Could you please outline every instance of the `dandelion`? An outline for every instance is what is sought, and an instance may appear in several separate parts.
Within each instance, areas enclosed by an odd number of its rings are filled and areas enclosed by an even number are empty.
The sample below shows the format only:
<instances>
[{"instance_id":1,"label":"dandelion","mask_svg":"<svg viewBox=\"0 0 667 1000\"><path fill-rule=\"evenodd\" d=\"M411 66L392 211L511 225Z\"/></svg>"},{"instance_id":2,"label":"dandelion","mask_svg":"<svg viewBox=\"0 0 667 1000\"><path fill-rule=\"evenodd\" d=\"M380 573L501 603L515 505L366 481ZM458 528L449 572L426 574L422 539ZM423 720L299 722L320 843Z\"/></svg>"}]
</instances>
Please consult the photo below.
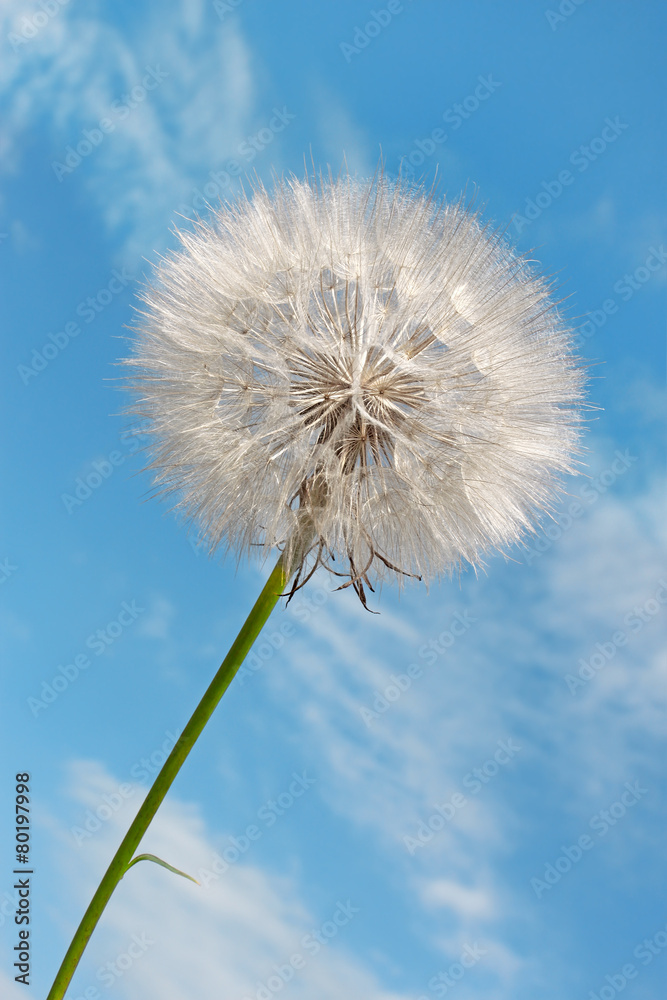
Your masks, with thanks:
<instances>
[{"instance_id":1,"label":"dandelion","mask_svg":"<svg viewBox=\"0 0 667 1000\"><path fill-rule=\"evenodd\" d=\"M345 177L316 184L294 180L278 184L272 198L263 187L181 236L182 249L160 264L155 285L145 293L134 358L139 415L149 424L151 462L158 491L176 495L175 507L199 529L211 552L230 549L241 555L259 543L264 550L297 538L304 523L312 534L300 556L297 581L321 565L347 578L365 603L364 583L393 572L431 579L465 562L477 565L486 551L516 542L552 502L559 473L572 471L578 433L582 375L571 353L571 336L550 299L548 286L510 246L461 204L438 204L419 188L382 178L364 183Z\"/></svg>"},{"instance_id":2,"label":"dandelion","mask_svg":"<svg viewBox=\"0 0 667 1000\"><path fill-rule=\"evenodd\" d=\"M182 249L160 262L152 285L144 292L131 366L137 413L150 440L149 459L157 492L173 497L175 509L206 538L210 552L282 549L280 558L238 636L157 777L86 910L47 999L62 1000L85 946L118 883L139 860L154 861L178 875L186 874L151 854L135 853L169 787L290 580L290 596L321 566L345 581L367 606L366 589L389 575L433 579L465 562L478 566L486 552L518 541L553 504L561 474L573 471L579 438L583 374L572 352L572 337L550 296L550 286L497 233L489 232L462 203L447 206L415 186L378 177L368 183L344 178L278 183L271 197L262 187L181 235Z\"/></svg>"}]
</instances>

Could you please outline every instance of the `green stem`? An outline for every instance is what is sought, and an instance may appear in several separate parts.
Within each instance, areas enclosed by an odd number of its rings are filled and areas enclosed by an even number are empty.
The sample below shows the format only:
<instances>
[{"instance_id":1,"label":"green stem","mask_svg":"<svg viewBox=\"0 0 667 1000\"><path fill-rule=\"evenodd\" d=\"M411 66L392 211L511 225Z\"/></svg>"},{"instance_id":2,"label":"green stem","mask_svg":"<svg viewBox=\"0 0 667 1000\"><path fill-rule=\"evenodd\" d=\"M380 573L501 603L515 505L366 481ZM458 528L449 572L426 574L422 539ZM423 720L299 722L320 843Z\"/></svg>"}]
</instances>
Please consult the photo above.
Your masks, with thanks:
<instances>
[{"instance_id":1,"label":"green stem","mask_svg":"<svg viewBox=\"0 0 667 1000\"><path fill-rule=\"evenodd\" d=\"M291 568L284 565L286 552L282 554L248 617L219 669L163 766L114 857L80 923L46 1000L62 1000L85 948L98 921L116 886L123 876L138 846L178 772L270 615L291 576ZM288 560L294 567L294 557Z\"/></svg>"}]
</instances>

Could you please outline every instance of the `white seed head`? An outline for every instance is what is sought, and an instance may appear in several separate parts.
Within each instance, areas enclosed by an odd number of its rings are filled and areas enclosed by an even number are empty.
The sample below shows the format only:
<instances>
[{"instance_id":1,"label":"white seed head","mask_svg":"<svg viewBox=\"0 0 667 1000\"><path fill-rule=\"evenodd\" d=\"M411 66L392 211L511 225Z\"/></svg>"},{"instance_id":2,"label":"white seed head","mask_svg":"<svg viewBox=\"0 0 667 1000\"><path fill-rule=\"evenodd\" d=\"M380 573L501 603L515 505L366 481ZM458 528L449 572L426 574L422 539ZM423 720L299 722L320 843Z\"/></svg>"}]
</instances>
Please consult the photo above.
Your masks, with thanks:
<instances>
[{"instance_id":1,"label":"white seed head","mask_svg":"<svg viewBox=\"0 0 667 1000\"><path fill-rule=\"evenodd\" d=\"M551 299L549 285L497 234L483 229L477 215L461 204L438 203L420 188L380 177L363 183L346 176L314 183L293 179L278 183L270 196L262 186L180 236L183 248L158 264L155 282L144 293L133 359L136 411L149 425L151 466L159 490L176 496L176 508L197 525L212 552L221 548L243 553L259 542L265 549L288 541L307 522L314 538L311 559L345 575L364 601L363 583L392 571L432 578L465 561L478 565L484 552L517 541L553 502L561 473L572 471L579 436L583 373L572 351L572 337Z\"/></svg>"}]
</instances>

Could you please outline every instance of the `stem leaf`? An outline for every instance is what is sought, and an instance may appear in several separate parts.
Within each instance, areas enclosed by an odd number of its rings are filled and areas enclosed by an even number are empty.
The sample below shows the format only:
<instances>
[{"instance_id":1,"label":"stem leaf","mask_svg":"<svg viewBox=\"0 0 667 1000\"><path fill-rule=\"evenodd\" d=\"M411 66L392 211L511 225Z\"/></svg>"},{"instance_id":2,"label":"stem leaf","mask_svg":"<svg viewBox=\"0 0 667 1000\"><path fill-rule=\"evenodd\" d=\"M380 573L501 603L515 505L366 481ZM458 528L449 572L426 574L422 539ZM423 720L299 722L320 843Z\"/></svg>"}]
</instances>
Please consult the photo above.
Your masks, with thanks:
<instances>
[{"instance_id":1,"label":"stem leaf","mask_svg":"<svg viewBox=\"0 0 667 1000\"><path fill-rule=\"evenodd\" d=\"M201 885L196 879L184 872L170 865L163 860L152 854L140 854L130 861L125 870L125 873L135 864L143 860L151 861L178 875L179 875L193 882L198 885Z\"/></svg>"}]
</instances>

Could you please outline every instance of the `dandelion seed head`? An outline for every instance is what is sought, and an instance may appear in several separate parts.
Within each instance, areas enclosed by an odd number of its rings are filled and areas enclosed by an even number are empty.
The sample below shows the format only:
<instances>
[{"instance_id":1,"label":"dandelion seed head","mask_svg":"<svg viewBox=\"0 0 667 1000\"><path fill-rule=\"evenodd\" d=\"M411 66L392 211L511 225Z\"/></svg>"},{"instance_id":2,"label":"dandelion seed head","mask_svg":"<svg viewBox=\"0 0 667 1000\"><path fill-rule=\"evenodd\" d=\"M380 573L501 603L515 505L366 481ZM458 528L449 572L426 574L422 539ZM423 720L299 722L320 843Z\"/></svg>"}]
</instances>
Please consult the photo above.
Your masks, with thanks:
<instances>
[{"instance_id":1,"label":"dandelion seed head","mask_svg":"<svg viewBox=\"0 0 667 1000\"><path fill-rule=\"evenodd\" d=\"M173 496L175 508L197 526L212 552L222 549L244 554L259 543L265 550L293 539L306 518L311 530L310 559L341 574L365 602L364 584L393 573L433 579L465 561L477 566L485 553L517 542L554 502L562 474L574 471L580 428L584 377L572 349L572 336L552 300L548 283L499 235L484 228L478 216L462 204L439 203L418 187L381 177L361 182L347 176L315 182L292 179L277 183L271 195L261 186L180 236L182 247L157 266L155 280L143 293L132 364L137 413L149 426L149 455L157 490Z\"/></svg>"}]
</instances>

